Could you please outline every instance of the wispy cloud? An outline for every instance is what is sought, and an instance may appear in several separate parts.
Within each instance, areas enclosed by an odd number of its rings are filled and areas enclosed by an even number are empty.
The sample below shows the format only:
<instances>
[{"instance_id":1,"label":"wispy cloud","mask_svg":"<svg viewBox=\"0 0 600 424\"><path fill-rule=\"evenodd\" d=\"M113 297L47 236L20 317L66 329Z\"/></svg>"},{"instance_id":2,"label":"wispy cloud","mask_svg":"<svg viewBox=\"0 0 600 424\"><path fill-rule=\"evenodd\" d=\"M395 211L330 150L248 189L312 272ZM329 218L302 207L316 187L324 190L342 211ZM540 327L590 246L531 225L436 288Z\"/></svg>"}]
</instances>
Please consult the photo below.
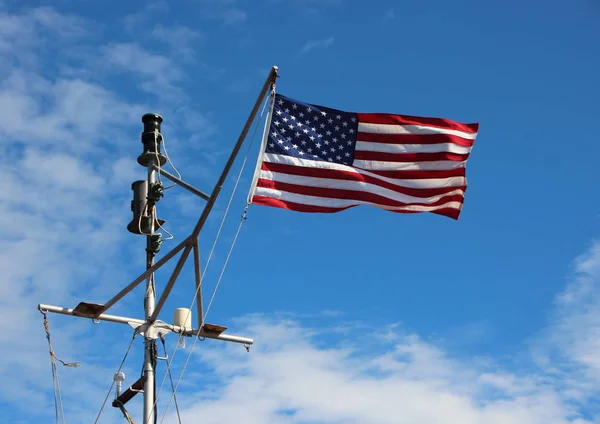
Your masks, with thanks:
<instances>
[{"instance_id":1,"label":"wispy cloud","mask_svg":"<svg viewBox=\"0 0 600 424\"><path fill-rule=\"evenodd\" d=\"M128 14L122 18L126 29L130 32L134 34L138 32L137 29L141 26L145 25L151 16L158 13L162 15L168 14L171 10L168 2L161 0L157 0L146 3L146 5L138 11L133 13Z\"/></svg>"},{"instance_id":2,"label":"wispy cloud","mask_svg":"<svg viewBox=\"0 0 600 424\"><path fill-rule=\"evenodd\" d=\"M222 12L221 16L226 25L235 25L239 24L243 22L247 19L247 14L244 10L237 8L232 7L226 9Z\"/></svg>"},{"instance_id":3,"label":"wispy cloud","mask_svg":"<svg viewBox=\"0 0 600 424\"><path fill-rule=\"evenodd\" d=\"M394 20L396 17L395 11L392 7L385 12L385 13L383 17L384 22L388 22Z\"/></svg>"},{"instance_id":4,"label":"wispy cloud","mask_svg":"<svg viewBox=\"0 0 600 424\"><path fill-rule=\"evenodd\" d=\"M33 52L46 48L56 48L58 43L65 45L77 40L88 36L99 30L98 25L86 21L76 16L68 14L60 14L49 8L32 8L21 14L12 14L0 11L0 51L4 56L0 67L9 66L13 60L18 67L39 65L38 55Z\"/></svg>"},{"instance_id":5,"label":"wispy cloud","mask_svg":"<svg viewBox=\"0 0 600 424\"><path fill-rule=\"evenodd\" d=\"M174 26L157 25L153 28L152 33L153 37L169 46L169 50L174 52L183 60L187 62L195 56L196 46L205 41L206 35L182 25Z\"/></svg>"},{"instance_id":6,"label":"wispy cloud","mask_svg":"<svg viewBox=\"0 0 600 424\"><path fill-rule=\"evenodd\" d=\"M598 355L600 348L600 241L594 241L586 252L580 256L574 261L572 278L564 291L557 296L556 302L555 321L535 341L536 360L557 378L561 378L573 393L585 397L585 393L593 388L600 392L600 359Z\"/></svg>"},{"instance_id":7,"label":"wispy cloud","mask_svg":"<svg viewBox=\"0 0 600 424\"><path fill-rule=\"evenodd\" d=\"M305 43L300 50L299 54L305 54L315 49L325 49L331 46L334 42L334 37L328 37L323 39L317 40L310 40Z\"/></svg>"},{"instance_id":8,"label":"wispy cloud","mask_svg":"<svg viewBox=\"0 0 600 424\"><path fill-rule=\"evenodd\" d=\"M236 0L197 0L193 3L202 11L202 16L207 18L219 20L225 25L232 26L240 25L247 20L248 16L247 12L239 6L237 4Z\"/></svg>"},{"instance_id":9,"label":"wispy cloud","mask_svg":"<svg viewBox=\"0 0 600 424\"><path fill-rule=\"evenodd\" d=\"M103 58L103 62L119 71L132 72L144 78L141 83L142 87L150 92L160 93L164 91L173 90L173 84L181 79L183 75L179 68L167 57L163 55L150 53L138 44L134 43L115 43L105 47Z\"/></svg>"},{"instance_id":10,"label":"wispy cloud","mask_svg":"<svg viewBox=\"0 0 600 424\"><path fill-rule=\"evenodd\" d=\"M183 418L189 420L201 413L208 424L244 420L250 424L319 422L326 423L355 422L374 424L424 423L456 424L460 423L581 424L592 423L580 415L560 387L548 383L543 376L528 372L516 373L501 368L493 364L452 357L438 347L413 334L398 334L395 338L365 340L364 335L372 332L346 332L344 346L322 347L318 341L331 336L326 329L308 328L293 320L274 321L268 315L245 319L245 329L258 342L249 355L237 347L212 344L198 351L199 359L217 375L219 383L208 389L181 392L179 400L183 402L194 400L193 404L184 409Z\"/></svg>"},{"instance_id":11,"label":"wispy cloud","mask_svg":"<svg viewBox=\"0 0 600 424\"><path fill-rule=\"evenodd\" d=\"M299 11L305 15L314 18L321 18L328 17L327 12L330 9L341 6L344 2L341 0L267 0L272 3L277 7L283 7L283 5L288 8L292 8Z\"/></svg>"}]
</instances>

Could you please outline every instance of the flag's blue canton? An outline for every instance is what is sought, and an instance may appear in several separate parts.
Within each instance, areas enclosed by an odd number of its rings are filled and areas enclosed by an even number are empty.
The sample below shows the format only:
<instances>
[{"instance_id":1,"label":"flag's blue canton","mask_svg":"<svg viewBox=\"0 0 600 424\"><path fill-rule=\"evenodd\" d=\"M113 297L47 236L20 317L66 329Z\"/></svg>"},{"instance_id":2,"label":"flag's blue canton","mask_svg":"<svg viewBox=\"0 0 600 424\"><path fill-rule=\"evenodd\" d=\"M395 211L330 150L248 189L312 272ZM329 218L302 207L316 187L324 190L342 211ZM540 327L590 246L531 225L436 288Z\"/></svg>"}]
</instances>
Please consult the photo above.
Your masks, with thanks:
<instances>
[{"instance_id":1,"label":"flag's blue canton","mask_svg":"<svg viewBox=\"0 0 600 424\"><path fill-rule=\"evenodd\" d=\"M276 96L266 149L267 153L281 154L305 159L326 161L340 164L349 165L353 164L358 126L357 114L304 103L277 94Z\"/></svg>"}]
</instances>

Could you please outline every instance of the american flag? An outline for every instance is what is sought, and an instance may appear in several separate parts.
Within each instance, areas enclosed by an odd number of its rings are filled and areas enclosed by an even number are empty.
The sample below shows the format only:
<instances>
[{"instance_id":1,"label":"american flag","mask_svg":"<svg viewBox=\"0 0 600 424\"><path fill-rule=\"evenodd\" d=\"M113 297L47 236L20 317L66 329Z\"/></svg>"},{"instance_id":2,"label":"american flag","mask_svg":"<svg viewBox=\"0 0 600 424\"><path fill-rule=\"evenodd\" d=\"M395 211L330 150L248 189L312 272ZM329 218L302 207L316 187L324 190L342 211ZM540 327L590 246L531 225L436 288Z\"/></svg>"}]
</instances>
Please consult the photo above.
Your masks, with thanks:
<instances>
[{"instance_id":1,"label":"american flag","mask_svg":"<svg viewBox=\"0 0 600 424\"><path fill-rule=\"evenodd\" d=\"M465 167L478 130L478 124L464 124L444 119L380 113L352 113L305 103L277 94L275 97L269 132L254 180L251 203L305 212L336 212L360 205L368 205L399 213L431 212L457 219L462 209L467 184Z\"/></svg>"}]
</instances>

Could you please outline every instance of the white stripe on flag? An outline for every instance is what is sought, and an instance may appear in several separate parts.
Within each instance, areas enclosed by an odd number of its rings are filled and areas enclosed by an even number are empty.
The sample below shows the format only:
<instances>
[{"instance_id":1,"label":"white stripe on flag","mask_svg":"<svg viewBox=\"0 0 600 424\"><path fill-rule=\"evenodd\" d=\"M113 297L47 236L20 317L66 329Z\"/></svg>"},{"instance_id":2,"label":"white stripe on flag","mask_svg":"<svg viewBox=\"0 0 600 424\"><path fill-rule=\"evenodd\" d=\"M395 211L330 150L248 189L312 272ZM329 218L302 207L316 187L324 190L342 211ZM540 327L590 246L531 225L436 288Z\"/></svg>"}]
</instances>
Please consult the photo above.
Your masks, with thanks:
<instances>
[{"instance_id":1,"label":"white stripe on flag","mask_svg":"<svg viewBox=\"0 0 600 424\"><path fill-rule=\"evenodd\" d=\"M362 123L361 121L358 126L358 131L361 132L385 134L445 134L454 135L465 139L472 140L476 138L477 133L472 133L456 130L419 125L382 124Z\"/></svg>"},{"instance_id":2,"label":"white stripe on flag","mask_svg":"<svg viewBox=\"0 0 600 424\"><path fill-rule=\"evenodd\" d=\"M350 166L327 162L296 158L289 156L267 153L263 155L263 161L266 162L281 164L305 168L311 168L337 170L368 176L400 186L411 188L430 188L443 187L466 186L466 177L460 177L435 178L421 179L397 179L381 176L367 170L354 168Z\"/></svg>"}]
</instances>

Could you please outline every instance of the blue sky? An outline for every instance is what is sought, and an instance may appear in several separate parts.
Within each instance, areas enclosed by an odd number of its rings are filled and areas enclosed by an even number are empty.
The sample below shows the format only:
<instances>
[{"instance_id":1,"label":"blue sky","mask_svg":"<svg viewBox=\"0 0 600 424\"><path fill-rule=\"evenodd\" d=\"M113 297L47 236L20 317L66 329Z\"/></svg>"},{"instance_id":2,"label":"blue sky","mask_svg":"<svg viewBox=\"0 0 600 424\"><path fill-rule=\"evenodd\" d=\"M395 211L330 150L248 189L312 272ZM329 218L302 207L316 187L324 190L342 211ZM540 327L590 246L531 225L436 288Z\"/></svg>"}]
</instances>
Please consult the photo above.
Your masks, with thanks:
<instances>
[{"instance_id":1,"label":"blue sky","mask_svg":"<svg viewBox=\"0 0 600 424\"><path fill-rule=\"evenodd\" d=\"M53 422L54 415L50 369L38 302L73 307L81 300L102 303L143 271L143 238L127 233L131 182L146 175L135 160L140 151L141 114L154 111L164 116L163 132L171 159L188 182L207 192L212 188L272 64L279 66L278 92L302 101L355 112L389 112L481 123L467 169L469 186L459 222L433 214L399 215L363 206L332 215L305 214L252 205L207 320L230 327L231 334L253 336L256 343L249 355L239 346L210 341L196 344L178 395L185 422L202 422L289 423L503 423L586 424L599 422L600 366L600 245L598 227L597 167L600 100L600 4L591 0L528 2L429 1L413 2L329 0L183 0L178 3L57 1L50 3L0 1L0 117L3 190L0 194L0 235L5 240L0 262L0 318L6 324L0 337L5 357L1 364L0 413L11 423ZM61 359L82 361L81 369L59 368L67 422L93 422L131 337L128 327L59 316L49 316L55 351ZM211 295L245 204L262 130L262 119L252 145L245 144L201 238L202 260L206 259L246 153L247 163L204 283L206 302ZM204 203L179 188L172 188L158 207L175 239L163 243L163 253L188 236ZM160 318L170 322L173 308L189 306L194 285L190 262ZM142 293L138 288L111 312L137 317L142 315ZM125 366L128 384L136 380L141 364L141 340L137 340ZM173 373L178 376L192 343L174 356ZM118 411L108 405L99 422L124 422ZM142 404L137 398L128 407L137 423ZM167 268L157 274L159 289L169 276ZM171 404L164 422L178 422ZM160 419L169 396L161 397Z\"/></svg>"}]
</instances>

